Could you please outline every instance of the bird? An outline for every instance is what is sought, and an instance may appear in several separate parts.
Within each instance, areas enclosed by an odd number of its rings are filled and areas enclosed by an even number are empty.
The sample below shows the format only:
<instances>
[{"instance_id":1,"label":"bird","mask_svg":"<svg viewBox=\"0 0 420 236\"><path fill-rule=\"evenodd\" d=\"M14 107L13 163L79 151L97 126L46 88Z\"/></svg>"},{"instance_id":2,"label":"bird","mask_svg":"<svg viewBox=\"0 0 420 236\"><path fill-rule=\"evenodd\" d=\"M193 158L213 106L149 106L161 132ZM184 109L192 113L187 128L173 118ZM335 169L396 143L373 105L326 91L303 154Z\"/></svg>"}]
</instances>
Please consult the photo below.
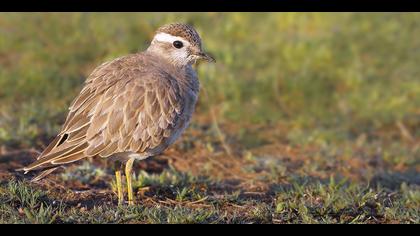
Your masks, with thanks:
<instances>
[{"instance_id":1,"label":"bird","mask_svg":"<svg viewBox=\"0 0 420 236\"><path fill-rule=\"evenodd\" d=\"M203 50L201 38L193 26L183 23L171 23L162 26L157 29L151 42L146 50L119 57L103 63L93 70L87 78L81 91L71 104L65 121L59 133L40 154L35 161L22 169L26 173L33 171L41 172L31 180L36 182L40 180L62 166L87 158L103 158L125 164L125 174L127 186L128 204L134 205L134 197L132 183L132 168L135 160L143 160L160 154L177 140L190 123L198 97L200 89L200 85L197 74L193 67L199 59L215 63L215 58ZM122 183L122 164L115 172L118 200L118 205L125 204Z\"/></svg>"}]
</instances>

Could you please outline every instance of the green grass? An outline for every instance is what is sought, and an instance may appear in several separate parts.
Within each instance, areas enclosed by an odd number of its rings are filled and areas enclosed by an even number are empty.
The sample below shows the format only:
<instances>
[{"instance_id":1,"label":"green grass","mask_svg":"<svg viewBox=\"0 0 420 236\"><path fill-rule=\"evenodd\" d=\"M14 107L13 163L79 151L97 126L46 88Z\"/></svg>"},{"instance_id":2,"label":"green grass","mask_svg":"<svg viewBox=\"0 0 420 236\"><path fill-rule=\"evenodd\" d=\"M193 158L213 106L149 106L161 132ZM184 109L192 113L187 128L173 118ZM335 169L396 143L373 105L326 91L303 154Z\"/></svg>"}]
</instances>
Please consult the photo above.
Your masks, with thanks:
<instances>
[{"instance_id":1,"label":"green grass","mask_svg":"<svg viewBox=\"0 0 420 236\"><path fill-rule=\"evenodd\" d=\"M65 204L43 192L35 189L24 182L13 181L6 185L1 186L0 223L171 223L312 223L419 223L420 195L420 189L413 189L403 183L396 193L380 187L374 187L330 179L329 181L304 184L298 181L292 182L290 186L281 187L276 189L273 200L252 200L242 196L221 199L211 198L204 200L205 207L201 206L183 204L183 199L176 198L171 204L150 204L131 206L120 206L106 204L96 205L90 208ZM228 207L233 203L241 208L233 209Z\"/></svg>"},{"instance_id":2,"label":"green grass","mask_svg":"<svg viewBox=\"0 0 420 236\"><path fill-rule=\"evenodd\" d=\"M61 207L53 207L47 200L45 192L33 188L20 182L12 181L0 189L0 197L1 201L0 210L1 214L0 219L0 223L27 223L46 224L55 222L57 216L61 211Z\"/></svg>"},{"instance_id":3,"label":"green grass","mask_svg":"<svg viewBox=\"0 0 420 236\"><path fill-rule=\"evenodd\" d=\"M281 220L286 221L295 221L303 223L371 223L383 222L419 223L418 217L420 200L418 195L420 190L407 190L407 186L401 185L401 192L396 195L396 192L391 192L380 187L375 188L356 184L350 184L343 181L336 183L334 179L330 179L327 183L303 184L295 183L290 190L284 189L280 189L277 198L276 212Z\"/></svg>"},{"instance_id":4,"label":"green grass","mask_svg":"<svg viewBox=\"0 0 420 236\"><path fill-rule=\"evenodd\" d=\"M418 125L420 83L418 79L419 69L416 62L420 60L418 51L420 44L416 38L420 32L416 25L419 15L412 13L401 14L297 13L228 13L188 14L142 13L137 14L95 13L33 13L29 14L7 13L0 16L0 27L3 32L0 49L2 69L0 73L1 101L0 140L20 143L45 132L49 137L56 132L70 102L81 88L82 82L92 69L103 61L125 54L145 49L156 28L164 23L175 21L193 22L201 33L205 46L218 60L218 64L199 67L199 73L202 83L209 95L209 102L202 98L199 105L201 114L206 114L209 106L215 106L220 122L263 123L285 122L294 132L321 133L327 141L354 138L363 132L369 135L376 130L394 125L397 120L411 125Z\"/></svg>"},{"instance_id":5,"label":"green grass","mask_svg":"<svg viewBox=\"0 0 420 236\"><path fill-rule=\"evenodd\" d=\"M420 19L419 13L2 13L0 17L0 157L0 223L420 223L420 150L419 146L420 128L420 52L420 29L417 24ZM145 49L159 25L176 21L192 23L200 33L205 47L217 60L216 64L200 64L197 69L203 87L191 127L168 155L176 162L160 171L142 170L136 174L134 186L142 203L134 207L117 207L112 192L104 197L109 204L102 203L94 196L70 198L74 192L30 184L14 173L4 160L14 156L13 152L34 148L40 151L60 129L71 101L79 92L85 79L94 68L106 60ZM85 163L74 169L66 170L55 178L57 185L78 183L77 189L112 189L111 170L107 166ZM15 161L22 157L16 153ZM6 181L12 177L19 180Z\"/></svg>"}]
</instances>

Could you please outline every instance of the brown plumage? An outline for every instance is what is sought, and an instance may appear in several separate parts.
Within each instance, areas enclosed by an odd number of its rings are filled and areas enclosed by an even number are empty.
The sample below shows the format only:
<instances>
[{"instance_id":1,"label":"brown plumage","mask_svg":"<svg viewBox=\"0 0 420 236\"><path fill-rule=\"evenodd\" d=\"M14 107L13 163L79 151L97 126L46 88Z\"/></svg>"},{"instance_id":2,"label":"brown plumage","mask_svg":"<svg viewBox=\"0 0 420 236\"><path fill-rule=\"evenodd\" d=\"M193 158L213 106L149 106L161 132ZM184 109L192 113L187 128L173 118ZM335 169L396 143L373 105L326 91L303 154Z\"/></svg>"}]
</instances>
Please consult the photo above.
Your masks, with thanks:
<instances>
[{"instance_id":1,"label":"brown plumage","mask_svg":"<svg viewBox=\"0 0 420 236\"><path fill-rule=\"evenodd\" d=\"M95 69L86 80L83 89L70 106L68 115L60 133L56 137L33 163L23 169L26 173L33 170L44 170L35 180L41 179L62 165L74 162L89 157L100 157L104 158L115 157L121 160L142 159L159 154L175 141L176 139L188 125L196 103L199 90L199 84L196 74L191 66L196 60L201 58L211 60L209 56L202 51L200 39L197 32L190 26L178 23L164 26L158 29L157 34L147 51L126 56L104 63ZM172 40L180 40L185 44L185 48L174 48Z\"/></svg>"},{"instance_id":2,"label":"brown plumage","mask_svg":"<svg viewBox=\"0 0 420 236\"><path fill-rule=\"evenodd\" d=\"M157 30L158 33L161 32L169 34L174 36L178 36L183 38L185 39L195 46L202 48L201 47L201 39L200 37L193 27L189 25L180 23L176 23L172 24L164 25Z\"/></svg>"},{"instance_id":3,"label":"brown plumage","mask_svg":"<svg viewBox=\"0 0 420 236\"><path fill-rule=\"evenodd\" d=\"M88 78L84 87L79 95L73 102L69 109L69 113L61 131L57 137L45 150L36 161L23 170L27 171L48 168L76 161L86 157L100 156L107 157L117 153L131 152L151 156L166 148L174 140L171 139L177 130L185 126L189 119L187 113L191 113L198 93L198 82L184 71L178 71L167 64L164 70L160 69L163 62L149 53L141 53L120 58L102 65L95 70Z\"/></svg>"}]
</instances>

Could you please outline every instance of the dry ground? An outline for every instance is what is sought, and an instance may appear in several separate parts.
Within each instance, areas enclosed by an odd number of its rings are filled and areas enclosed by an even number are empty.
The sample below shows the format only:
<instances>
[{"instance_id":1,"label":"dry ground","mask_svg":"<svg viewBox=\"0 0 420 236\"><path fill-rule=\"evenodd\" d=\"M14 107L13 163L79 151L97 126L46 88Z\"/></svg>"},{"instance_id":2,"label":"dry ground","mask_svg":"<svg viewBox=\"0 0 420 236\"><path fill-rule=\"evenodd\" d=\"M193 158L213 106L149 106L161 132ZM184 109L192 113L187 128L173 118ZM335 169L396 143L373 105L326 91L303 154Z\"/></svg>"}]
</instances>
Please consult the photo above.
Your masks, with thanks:
<instances>
[{"instance_id":1,"label":"dry ground","mask_svg":"<svg viewBox=\"0 0 420 236\"><path fill-rule=\"evenodd\" d=\"M31 175L26 176L13 170L33 161L37 154L34 150L15 150L3 148L0 158L1 179L0 196L2 200L0 220L4 222L59 223L197 223L335 223L419 223L420 189L420 179L418 165L414 168L409 165L392 165L383 160L383 154L379 149L372 153L355 144L352 148L351 155L342 150L331 151L318 147L271 143L268 139L266 143L245 151L235 144L235 127L222 127L227 133L222 137L209 135L209 127L197 126L190 129L176 145L160 156L135 163L135 188L137 205L133 207L118 207L113 185L112 164L104 160L92 159L70 166L53 174L38 184L28 182ZM267 134L283 129L279 127L249 127L249 131L265 129Z\"/></svg>"}]
</instances>

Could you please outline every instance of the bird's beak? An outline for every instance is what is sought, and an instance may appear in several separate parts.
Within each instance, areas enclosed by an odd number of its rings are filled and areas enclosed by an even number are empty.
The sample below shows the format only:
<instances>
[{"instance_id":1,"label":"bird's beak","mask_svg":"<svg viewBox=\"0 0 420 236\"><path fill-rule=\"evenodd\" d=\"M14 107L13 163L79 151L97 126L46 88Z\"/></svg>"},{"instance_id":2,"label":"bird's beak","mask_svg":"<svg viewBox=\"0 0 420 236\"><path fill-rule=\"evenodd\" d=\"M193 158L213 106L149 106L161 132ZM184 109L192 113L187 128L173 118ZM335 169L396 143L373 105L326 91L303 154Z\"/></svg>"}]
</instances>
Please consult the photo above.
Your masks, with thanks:
<instances>
[{"instance_id":1,"label":"bird's beak","mask_svg":"<svg viewBox=\"0 0 420 236\"><path fill-rule=\"evenodd\" d=\"M205 60L209 62L213 62L213 63L217 61L214 58L208 54L204 52L199 52L197 55L199 58Z\"/></svg>"}]
</instances>

